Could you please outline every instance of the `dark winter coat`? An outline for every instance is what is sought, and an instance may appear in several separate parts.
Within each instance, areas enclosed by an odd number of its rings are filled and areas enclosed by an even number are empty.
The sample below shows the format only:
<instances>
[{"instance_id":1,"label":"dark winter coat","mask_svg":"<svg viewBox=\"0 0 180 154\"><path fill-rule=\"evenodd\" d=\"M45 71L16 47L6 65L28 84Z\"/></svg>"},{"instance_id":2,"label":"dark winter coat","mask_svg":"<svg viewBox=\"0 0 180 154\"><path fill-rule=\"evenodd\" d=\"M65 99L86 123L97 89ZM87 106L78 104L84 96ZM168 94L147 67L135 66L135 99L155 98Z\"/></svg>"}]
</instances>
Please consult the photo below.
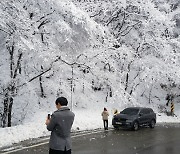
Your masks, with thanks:
<instances>
[{"instance_id":1,"label":"dark winter coat","mask_svg":"<svg viewBox=\"0 0 180 154\"><path fill-rule=\"evenodd\" d=\"M62 107L62 108L56 111L52 114L50 122L47 126L47 128L49 131L53 131L51 133L49 144L49 145L51 149L64 151L66 147L66 150L68 150L72 148L71 138L70 134L72 125L74 120L74 116L75 116L73 112L72 113L68 107Z\"/></svg>"}]
</instances>

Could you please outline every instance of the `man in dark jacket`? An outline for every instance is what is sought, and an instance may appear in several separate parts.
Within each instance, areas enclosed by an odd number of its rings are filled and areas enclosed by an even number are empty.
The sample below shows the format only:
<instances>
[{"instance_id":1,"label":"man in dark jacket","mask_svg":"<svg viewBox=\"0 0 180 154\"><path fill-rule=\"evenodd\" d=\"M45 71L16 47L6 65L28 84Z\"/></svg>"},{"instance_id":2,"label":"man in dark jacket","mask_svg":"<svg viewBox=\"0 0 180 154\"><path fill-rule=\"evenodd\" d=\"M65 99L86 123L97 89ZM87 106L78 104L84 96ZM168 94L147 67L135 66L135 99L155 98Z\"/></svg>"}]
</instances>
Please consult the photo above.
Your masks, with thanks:
<instances>
[{"instance_id":1,"label":"man in dark jacket","mask_svg":"<svg viewBox=\"0 0 180 154\"><path fill-rule=\"evenodd\" d=\"M72 143L71 142L71 134L70 136L71 129L74 119L74 113L70 111L70 110L67 106L68 102L66 98L64 97L58 97L55 103L58 110L53 113L50 119L47 118L46 122L47 128L51 133L49 144L49 154L71 154Z\"/></svg>"}]
</instances>

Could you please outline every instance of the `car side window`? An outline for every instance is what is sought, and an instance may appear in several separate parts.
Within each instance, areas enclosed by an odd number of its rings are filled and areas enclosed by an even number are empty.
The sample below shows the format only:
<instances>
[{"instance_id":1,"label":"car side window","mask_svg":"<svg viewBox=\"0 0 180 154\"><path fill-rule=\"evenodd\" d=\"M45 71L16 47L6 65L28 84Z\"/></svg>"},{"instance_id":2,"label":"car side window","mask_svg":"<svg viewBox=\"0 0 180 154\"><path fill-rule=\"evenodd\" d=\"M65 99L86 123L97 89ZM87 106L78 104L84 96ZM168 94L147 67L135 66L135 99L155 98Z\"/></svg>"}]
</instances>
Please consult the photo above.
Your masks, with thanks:
<instances>
[{"instance_id":1,"label":"car side window","mask_svg":"<svg viewBox=\"0 0 180 154\"><path fill-rule=\"evenodd\" d=\"M153 113L154 111L151 109L149 109L149 113Z\"/></svg>"},{"instance_id":2,"label":"car side window","mask_svg":"<svg viewBox=\"0 0 180 154\"><path fill-rule=\"evenodd\" d=\"M140 114L145 115L146 114L150 114L150 110L148 109L142 109L140 113Z\"/></svg>"},{"instance_id":3,"label":"car side window","mask_svg":"<svg viewBox=\"0 0 180 154\"><path fill-rule=\"evenodd\" d=\"M141 116L142 115L144 114L144 110L143 108L140 112Z\"/></svg>"}]
</instances>

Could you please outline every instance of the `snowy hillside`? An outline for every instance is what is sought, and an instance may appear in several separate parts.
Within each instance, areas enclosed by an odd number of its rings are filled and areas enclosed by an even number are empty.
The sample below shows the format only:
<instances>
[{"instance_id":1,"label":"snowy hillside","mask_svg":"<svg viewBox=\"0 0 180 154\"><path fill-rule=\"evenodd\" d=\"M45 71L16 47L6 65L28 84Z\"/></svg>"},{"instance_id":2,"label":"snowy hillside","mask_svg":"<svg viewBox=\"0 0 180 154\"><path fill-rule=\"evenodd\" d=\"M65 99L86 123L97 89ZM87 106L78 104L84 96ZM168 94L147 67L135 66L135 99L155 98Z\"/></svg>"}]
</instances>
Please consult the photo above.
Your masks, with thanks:
<instances>
[{"instance_id":1,"label":"snowy hillside","mask_svg":"<svg viewBox=\"0 0 180 154\"><path fill-rule=\"evenodd\" d=\"M157 122L179 122L180 112L180 95L179 91L180 87L180 41L179 34L177 33L179 17L179 2L175 1L157 0L121 0L34 0L2 0L0 3L0 53L1 57L0 66L1 73L0 80L0 147L31 138L49 135L44 124L47 114L51 113L55 110L55 106L54 102L57 97L64 96L69 100L69 106L76 116L72 131L98 128L102 127L101 113L103 108L107 107L110 113L110 122L113 115L114 109L121 110L129 106L141 106L152 107L157 114ZM175 104L175 117L167 117L164 110L170 110L170 106L166 106L167 100L167 95L173 96L172 100Z\"/></svg>"}]
</instances>

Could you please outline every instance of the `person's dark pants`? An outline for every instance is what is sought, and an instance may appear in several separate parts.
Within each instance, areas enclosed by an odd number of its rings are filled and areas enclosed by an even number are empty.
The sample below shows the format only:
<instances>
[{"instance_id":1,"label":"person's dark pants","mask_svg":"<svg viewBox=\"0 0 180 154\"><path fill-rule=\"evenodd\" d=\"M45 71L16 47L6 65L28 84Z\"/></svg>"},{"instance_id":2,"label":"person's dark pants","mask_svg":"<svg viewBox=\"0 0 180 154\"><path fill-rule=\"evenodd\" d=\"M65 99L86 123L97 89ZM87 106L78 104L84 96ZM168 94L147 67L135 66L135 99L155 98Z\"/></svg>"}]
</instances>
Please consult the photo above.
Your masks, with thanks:
<instances>
[{"instance_id":1,"label":"person's dark pants","mask_svg":"<svg viewBox=\"0 0 180 154\"><path fill-rule=\"evenodd\" d=\"M49 149L49 154L71 154L71 149L67 151L66 150L64 151L59 150Z\"/></svg>"},{"instance_id":2,"label":"person's dark pants","mask_svg":"<svg viewBox=\"0 0 180 154\"><path fill-rule=\"evenodd\" d=\"M108 120L103 120L104 124L104 129L107 130L108 130Z\"/></svg>"}]
</instances>

